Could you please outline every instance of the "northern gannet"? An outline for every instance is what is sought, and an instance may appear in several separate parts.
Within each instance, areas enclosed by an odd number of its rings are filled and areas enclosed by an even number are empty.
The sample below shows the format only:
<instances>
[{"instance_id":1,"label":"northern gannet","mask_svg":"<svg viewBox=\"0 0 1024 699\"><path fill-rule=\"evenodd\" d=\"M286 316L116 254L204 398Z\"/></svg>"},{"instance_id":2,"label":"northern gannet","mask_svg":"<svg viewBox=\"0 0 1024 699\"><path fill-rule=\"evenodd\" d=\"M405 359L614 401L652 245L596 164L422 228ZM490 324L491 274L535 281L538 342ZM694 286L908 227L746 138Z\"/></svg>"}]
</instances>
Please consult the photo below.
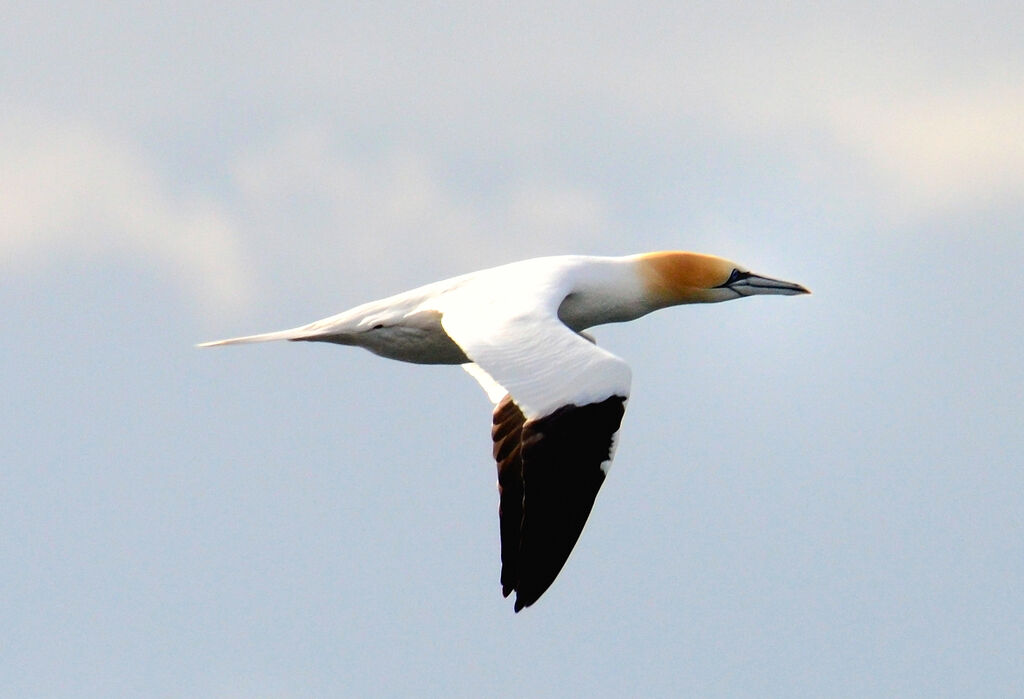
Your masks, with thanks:
<instances>
[{"instance_id":1,"label":"northern gannet","mask_svg":"<svg viewBox=\"0 0 1024 699\"><path fill-rule=\"evenodd\" d=\"M204 343L201 347L278 340L327 342L363 347L383 357L420 364L459 364L481 384L494 406L491 435L498 474L502 595L516 591L515 612L534 603L555 580L578 539L610 467L631 383L631 369L622 359L598 347L585 329L607 323L630 321L663 307L694 303L713 303L760 294L793 295L810 293L804 286L754 274L744 267L719 257L689 252L669 251L621 257L561 256L530 259L451 278L388 297L294 329Z\"/></svg>"}]
</instances>

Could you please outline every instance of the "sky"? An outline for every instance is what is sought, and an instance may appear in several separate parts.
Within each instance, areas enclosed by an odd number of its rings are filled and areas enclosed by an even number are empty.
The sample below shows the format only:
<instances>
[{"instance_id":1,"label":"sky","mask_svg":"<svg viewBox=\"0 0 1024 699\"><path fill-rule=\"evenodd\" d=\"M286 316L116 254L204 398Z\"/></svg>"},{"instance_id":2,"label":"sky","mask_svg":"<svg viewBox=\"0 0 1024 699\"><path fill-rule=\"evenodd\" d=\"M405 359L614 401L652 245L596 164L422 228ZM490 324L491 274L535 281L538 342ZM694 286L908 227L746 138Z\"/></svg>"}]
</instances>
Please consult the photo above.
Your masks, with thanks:
<instances>
[{"instance_id":1,"label":"sky","mask_svg":"<svg viewBox=\"0 0 1024 699\"><path fill-rule=\"evenodd\" d=\"M5 400L0 429L0 696L70 696L1009 696L1024 693L1024 484L1022 423L1024 295L1024 56L1019 3L592 3L403 3L7 3L0 26L0 372ZM576 549L550 591L519 615L500 595L497 506L486 396L459 368L400 365L352 348L291 344L195 349L199 341L295 326L426 282L522 258L565 253L616 255L683 248L725 256L764 274L806 284L814 295L667 309L630 324L596 328L597 341L633 366L633 387L614 465Z\"/></svg>"}]
</instances>

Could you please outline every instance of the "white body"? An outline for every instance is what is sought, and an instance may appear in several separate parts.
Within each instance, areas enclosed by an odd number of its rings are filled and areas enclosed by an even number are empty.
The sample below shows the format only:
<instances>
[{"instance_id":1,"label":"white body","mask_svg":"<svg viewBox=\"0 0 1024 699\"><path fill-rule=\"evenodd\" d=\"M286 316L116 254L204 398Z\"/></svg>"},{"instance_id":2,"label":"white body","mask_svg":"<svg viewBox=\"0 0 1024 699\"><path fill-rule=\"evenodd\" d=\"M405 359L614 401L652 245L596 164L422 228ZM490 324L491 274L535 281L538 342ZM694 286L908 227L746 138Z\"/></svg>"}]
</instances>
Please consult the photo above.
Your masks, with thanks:
<instances>
[{"instance_id":1,"label":"white body","mask_svg":"<svg viewBox=\"0 0 1024 699\"><path fill-rule=\"evenodd\" d=\"M567 398L578 404L603 399L613 394L628 395L630 371L623 361L599 348L577 333L599 324L632 320L659 307L646 293L636 256L615 258L582 256L561 256L525 260L440 281L358 306L333 316L290 330L221 341L210 345L273 340L305 340L359 346L386 358L422 364L465 364L495 403L508 391L529 417L540 416L566 403Z\"/></svg>"},{"instance_id":2,"label":"white body","mask_svg":"<svg viewBox=\"0 0 1024 699\"><path fill-rule=\"evenodd\" d=\"M442 326L441 315L470 308L493 317L505 311L553 311L565 325L577 332L604 323L632 320L655 309L645 302L643 285L631 258L611 258L576 256L562 256L531 259L467 274L422 286L390 297L360 305L341 313L283 333L289 339L307 339L359 346L385 357L402 361L427 364L461 364L469 361Z\"/></svg>"},{"instance_id":3,"label":"white body","mask_svg":"<svg viewBox=\"0 0 1024 699\"><path fill-rule=\"evenodd\" d=\"M492 421L492 437L499 476L502 553L502 594L517 593L515 611L535 602L557 576L577 540L610 465L629 392L631 373L626 362L598 347L582 331L604 323L628 321L665 306L723 301L755 294L807 294L802 286L755 275L722 258L683 252L664 252L618 258L577 256L537 258L464 275L410 290L291 330L207 343L213 345L280 340L329 342L363 347L383 357L423 364L460 364L481 384L496 407Z\"/></svg>"}]
</instances>

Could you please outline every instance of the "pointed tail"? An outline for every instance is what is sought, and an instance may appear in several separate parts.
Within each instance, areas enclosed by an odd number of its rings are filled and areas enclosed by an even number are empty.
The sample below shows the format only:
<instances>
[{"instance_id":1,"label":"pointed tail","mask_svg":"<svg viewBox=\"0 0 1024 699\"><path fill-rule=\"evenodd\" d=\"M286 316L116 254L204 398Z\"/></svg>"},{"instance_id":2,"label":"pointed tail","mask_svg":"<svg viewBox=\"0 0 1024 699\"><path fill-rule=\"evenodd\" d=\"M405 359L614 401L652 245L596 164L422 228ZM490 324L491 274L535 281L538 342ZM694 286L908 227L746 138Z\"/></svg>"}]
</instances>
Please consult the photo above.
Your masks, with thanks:
<instances>
[{"instance_id":1,"label":"pointed tail","mask_svg":"<svg viewBox=\"0 0 1024 699\"><path fill-rule=\"evenodd\" d=\"M307 327L301 327L293 329L233 338L201 343L196 346L201 348L236 344L240 344L264 342L282 340L302 340L316 334Z\"/></svg>"}]
</instances>

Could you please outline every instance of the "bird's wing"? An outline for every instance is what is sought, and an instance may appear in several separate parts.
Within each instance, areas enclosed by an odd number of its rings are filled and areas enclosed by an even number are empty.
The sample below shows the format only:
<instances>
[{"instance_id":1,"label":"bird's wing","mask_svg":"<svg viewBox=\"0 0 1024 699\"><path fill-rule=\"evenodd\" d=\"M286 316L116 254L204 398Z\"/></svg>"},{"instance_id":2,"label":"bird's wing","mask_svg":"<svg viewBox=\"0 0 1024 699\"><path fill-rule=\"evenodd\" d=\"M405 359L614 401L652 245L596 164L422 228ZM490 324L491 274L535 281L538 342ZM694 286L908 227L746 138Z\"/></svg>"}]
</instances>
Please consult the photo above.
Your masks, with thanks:
<instances>
[{"instance_id":1,"label":"bird's wing","mask_svg":"<svg viewBox=\"0 0 1024 699\"><path fill-rule=\"evenodd\" d=\"M495 408L492 428L493 452L498 469L502 593L505 597L516 590L515 612L532 604L547 590L563 567L582 531L604 479L614 451L615 439L625 408L625 397L613 396L604 401L583 406L570 405L543 418L527 421L514 402L507 397Z\"/></svg>"},{"instance_id":2,"label":"bird's wing","mask_svg":"<svg viewBox=\"0 0 1024 699\"><path fill-rule=\"evenodd\" d=\"M622 359L602 349L569 328L557 317L558 308L569 291L559 284L542 285L538 291L511 294L498 283L464 285L454 293L443 295L430 310L440 310L442 327L449 336L480 369L509 393L528 419L541 418L568 404L585 405L603 400L612 395L627 396L631 379L630 369ZM493 397L493 386L483 386ZM478 378L478 369L469 372Z\"/></svg>"},{"instance_id":3,"label":"bird's wing","mask_svg":"<svg viewBox=\"0 0 1024 699\"><path fill-rule=\"evenodd\" d=\"M625 362L572 331L557 318L557 308L565 294L556 289L532 298L489 297L485 290L466 289L468 296L443 305L442 327L476 365L471 372L494 397L496 384L508 392L494 410L492 433L494 456L498 469L503 595L516 591L515 611L533 603L554 582L583 529L610 464L629 389L631 373Z\"/></svg>"}]
</instances>

